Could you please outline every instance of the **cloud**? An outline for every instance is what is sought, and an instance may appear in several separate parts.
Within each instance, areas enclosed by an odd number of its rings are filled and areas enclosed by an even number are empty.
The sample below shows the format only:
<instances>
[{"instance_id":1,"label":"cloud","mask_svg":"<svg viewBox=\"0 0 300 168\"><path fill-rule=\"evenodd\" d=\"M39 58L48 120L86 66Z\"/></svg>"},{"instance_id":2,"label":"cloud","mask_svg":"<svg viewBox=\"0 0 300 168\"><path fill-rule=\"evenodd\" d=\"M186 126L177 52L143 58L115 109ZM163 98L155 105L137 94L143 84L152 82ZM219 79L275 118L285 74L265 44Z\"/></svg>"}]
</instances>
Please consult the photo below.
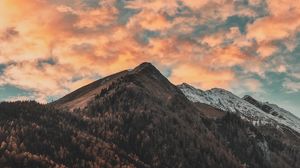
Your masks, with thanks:
<instances>
[{"instance_id":1,"label":"cloud","mask_svg":"<svg viewBox=\"0 0 300 168\"><path fill-rule=\"evenodd\" d=\"M128 1L126 2L126 6L127 8L143 10L149 10L155 13L163 13L165 12L171 15L173 15L177 12L178 4L177 0L167 0L163 1L157 0L131 0L133 1Z\"/></svg>"},{"instance_id":2,"label":"cloud","mask_svg":"<svg viewBox=\"0 0 300 168\"><path fill-rule=\"evenodd\" d=\"M33 96L14 96L7 98L5 101L9 102L22 101L36 100L37 98ZM45 102L47 101L43 100L38 101L40 102L47 103Z\"/></svg>"},{"instance_id":3,"label":"cloud","mask_svg":"<svg viewBox=\"0 0 300 168\"><path fill-rule=\"evenodd\" d=\"M230 47L221 48L221 47L215 49L204 58L204 62L206 62L208 66L209 65L214 65L215 68L225 68L232 67L236 65L240 65L244 64L245 60L246 62L248 58L247 58L248 56L241 51L238 47L232 46L228 46Z\"/></svg>"},{"instance_id":4,"label":"cloud","mask_svg":"<svg viewBox=\"0 0 300 168\"><path fill-rule=\"evenodd\" d=\"M262 58L266 58L270 56L278 50L278 47L274 45L270 44L261 43L261 45L260 43L257 49L258 54L259 53Z\"/></svg>"},{"instance_id":5,"label":"cloud","mask_svg":"<svg viewBox=\"0 0 300 168\"><path fill-rule=\"evenodd\" d=\"M209 0L203 0L199 1L191 0L182 0L183 3L187 6L192 9L199 9L201 8L209 2Z\"/></svg>"},{"instance_id":6,"label":"cloud","mask_svg":"<svg viewBox=\"0 0 300 168\"><path fill-rule=\"evenodd\" d=\"M298 13L295 17L295 15L287 16L280 16L276 17L272 16L267 17L256 20L254 23L248 26L248 32L247 37L256 39L256 41L260 42L276 40L287 38L295 32L297 27L299 26Z\"/></svg>"},{"instance_id":7,"label":"cloud","mask_svg":"<svg viewBox=\"0 0 300 168\"><path fill-rule=\"evenodd\" d=\"M260 18L256 20L251 24L247 28L247 39L255 39L260 47L259 52L263 57L267 57L273 54L277 50L275 45L271 46L270 44L275 41L279 41L280 40L284 42L287 48L291 51L295 48L295 40L298 30L299 32L300 20L300 4L296 1L290 0L286 1L280 0L267 0L266 2L267 4L269 15Z\"/></svg>"},{"instance_id":8,"label":"cloud","mask_svg":"<svg viewBox=\"0 0 300 168\"><path fill-rule=\"evenodd\" d=\"M23 62L23 63L14 64L9 66L5 69L3 74L0 79L1 79L2 83L14 85L24 89L33 90L38 92L42 92L42 93L51 95L51 94L55 95L59 93L63 87L63 83L70 77L68 70L67 71L65 67L58 67L49 65L45 65L41 68L38 68L36 64L34 63L27 62Z\"/></svg>"},{"instance_id":9,"label":"cloud","mask_svg":"<svg viewBox=\"0 0 300 168\"><path fill-rule=\"evenodd\" d=\"M111 24L115 24L116 19L118 14L118 11L116 7L111 4L109 4L105 3L107 4L102 4L102 6L101 7L88 10L81 10L75 11L75 14L78 15L79 19L78 23L75 24L75 27L84 28L93 28L99 26L107 26Z\"/></svg>"},{"instance_id":10,"label":"cloud","mask_svg":"<svg viewBox=\"0 0 300 168\"><path fill-rule=\"evenodd\" d=\"M166 19L166 17L159 13L155 13L151 11L144 10L140 12L136 15L137 16L131 18L128 25L130 27L136 26L140 26L142 29L146 29L154 31L167 29L167 28L171 27L171 23Z\"/></svg>"},{"instance_id":11,"label":"cloud","mask_svg":"<svg viewBox=\"0 0 300 168\"><path fill-rule=\"evenodd\" d=\"M291 75L293 77L299 80L300 80L300 72L292 72Z\"/></svg>"},{"instance_id":12,"label":"cloud","mask_svg":"<svg viewBox=\"0 0 300 168\"><path fill-rule=\"evenodd\" d=\"M289 0L293 4L292 8L278 0L267 1L269 15L262 16L253 9L263 2L250 0L249 5L231 0L194 1L190 0L145 0L118 1L114 0L96 1L69 0L53 1L29 0L1 0L0 5L0 63L5 65L0 80L0 85L9 84L31 91L40 100L46 100L47 96L53 96L62 95L93 80L97 77L102 77L125 69L129 69L144 61L152 62L163 70L167 69L171 71L169 78L174 83L188 82L206 89L213 87L233 88L234 84L241 78L235 69L240 68L244 75L252 74L264 77L267 72L286 73L291 69L286 61L281 61L279 66L274 66L273 57L278 57L282 51L277 45L276 41L281 41L291 51L295 49L297 45L295 35L300 25L298 4ZM247 31L240 31L239 24L227 25L228 18L232 16L246 16L252 22L246 23ZM249 77L243 79L246 85L240 86L246 90L258 90L261 84ZM129 15L125 22L120 22L125 10L136 11ZM56 61L52 64L46 62L50 58Z\"/></svg>"},{"instance_id":13,"label":"cloud","mask_svg":"<svg viewBox=\"0 0 300 168\"><path fill-rule=\"evenodd\" d=\"M246 89L254 93L255 92L260 92L262 89L262 83L259 81L255 79L247 79L243 81L243 85L247 88Z\"/></svg>"},{"instance_id":14,"label":"cloud","mask_svg":"<svg viewBox=\"0 0 300 168\"><path fill-rule=\"evenodd\" d=\"M260 96L265 94L266 93L263 88L263 82L259 80L254 78L251 76L241 76L231 85L230 90L237 94L241 96L243 96L247 94L260 95ZM244 82L239 82L242 81Z\"/></svg>"},{"instance_id":15,"label":"cloud","mask_svg":"<svg viewBox=\"0 0 300 168\"><path fill-rule=\"evenodd\" d=\"M300 6L300 5L297 1L291 0L268 0L267 2L269 10L271 15L276 16L276 17L279 16L290 14L294 14L299 12ZM293 13L288 13L288 12L292 12Z\"/></svg>"},{"instance_id":16,"label":"cloud","mask_svg":"<svg viewBox=\"0 0 300 168\"><path fill-rule=\"evenodd\" d=\"M282 73L287 71L287 69L285 65L279 65L277 68L277 72L278 72Z\"/></svg>"},{"instance_id":17,"label":"cloud","mask_svg":"<svg viewBox=\"0 0 300 168\"><path fill-rule=\"evenodd\" d=\"M205 21L212 19L221 21L225 21L228 17L237 15L240 16L248 16L253 17L257 15L252 9L247 6L243 5L238 5L237 1L233 0L209 0L211 1L205 0L198 1L188 0L182 0L183 3L188 7L193 10L194 14L195 13L201 14L202 19L200 20Z\"/></svg>"},{"instance_id":18,"label":"cloud","mask_svg":"<svg viewBox=\"0 0 300 168\"><path fill-rule=\"evenodd\" d=\"M181 64L173 68L170 78L175 84L179 84L183 82L183 81L187 81L191 84L197 86L198 86L204 89L207 89L215 87L227 88L227 90L230 86L232 81L234 81L235 77L234 73L232 71L226 70L216 71L218 70L211 70L203 68L196 64L190 63L188 64ZM218 76L217 78L215 77Z\"/></svg>"},{"instance_id":19,"label":"cloud","mask_svg":"<svg viewBox=\"0 0 300 168\"><path fill-rule=\"evenodd\" d=\"M9 41L15 37L16 37L20 34L19 33L14 27L9 27L7 28L1 33L0 40L7 41Z\"/></svg>"},{"instance_id":20,"label":"cloud","mask_svg":"<svg viewBox=\"0 0 300 168\"><path fill-rule=\"evenodd\" d=\"M227 30L223 30L216 32L215 32L212 34L206 35L199 40L199 42L205 43L209 45L210 47L221 46L225 41L232 40L236 40L241 38L242 37L238 27L232 27ZM242 45L239 43L238 43L238 44Z\"/></svg>"},{"instance_id":21,"label":"cloud","mask_svg":"<svg viewBox=\"0 0 300 168\"><path fill-rule=\"evenodd\" d=\"M263 0L249 0L248 2L252 5L257 5L263 2L261 1Z\"/></svg>"},{"instance_id":22,"label":"cloud","mask_svg":"<svg viewBox=\"0 0 300 168\"><path fill-rule=\"evenodd\" d=\"M293 81L289 79L286 79L283 84L283 87L289 91L294 92L299 92L300 90L300 82L298 81Z\"/></svg>"}]
</instances>

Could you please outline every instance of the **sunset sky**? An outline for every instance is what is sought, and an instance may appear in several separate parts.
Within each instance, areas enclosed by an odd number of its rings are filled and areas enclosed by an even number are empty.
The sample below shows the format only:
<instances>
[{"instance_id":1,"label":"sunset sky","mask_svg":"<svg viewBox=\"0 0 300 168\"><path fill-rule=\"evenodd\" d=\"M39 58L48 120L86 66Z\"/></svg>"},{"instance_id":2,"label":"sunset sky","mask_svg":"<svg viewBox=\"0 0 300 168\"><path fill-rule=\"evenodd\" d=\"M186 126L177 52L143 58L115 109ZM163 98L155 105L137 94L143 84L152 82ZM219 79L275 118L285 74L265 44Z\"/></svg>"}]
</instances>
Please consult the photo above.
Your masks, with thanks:
<instances>
[{"instance_id":1,"label":"sunset sky","mask_svg":"<svg viewBox=\"0 0 300 168\"><path fill-rule=\"evenodd\" d=\"M300 2L296 0L0 0L0 100L22 100L33 99L43 103L56 99L77 88L102 77L122 70L132 68L144 61L153 63L174 84L185 82L204 90L216 87L227 89L240 96L248 93L259 99L277 104L300 116Z\"/></svg>"}]
</instances>

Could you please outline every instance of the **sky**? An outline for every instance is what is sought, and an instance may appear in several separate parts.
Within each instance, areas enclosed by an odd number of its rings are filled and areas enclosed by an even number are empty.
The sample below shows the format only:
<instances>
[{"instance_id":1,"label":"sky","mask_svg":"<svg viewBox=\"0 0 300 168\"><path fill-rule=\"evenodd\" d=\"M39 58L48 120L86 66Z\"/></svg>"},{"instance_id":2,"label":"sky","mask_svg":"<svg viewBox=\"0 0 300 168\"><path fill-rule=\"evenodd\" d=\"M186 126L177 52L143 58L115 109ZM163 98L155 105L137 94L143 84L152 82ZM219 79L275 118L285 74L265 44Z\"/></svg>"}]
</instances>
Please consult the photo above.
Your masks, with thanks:
<instances>
[{"instance_id":1,"label":"sky","mask_svg":"<svg viewBox=\"0 0 300 168\"><path fill-rule=\"evenodd\" d=\"M179 84L185 82L204 90L216 87L227 89L240 96L249 94L261 100L275 103L300 117L300 2L293 0L25 0L0 0L0 101L26 100L31 99L44 103L54 100L88 83L124 69L130 69L143 62L152 62L173 84Z\"/></svg>"}]
</instances>

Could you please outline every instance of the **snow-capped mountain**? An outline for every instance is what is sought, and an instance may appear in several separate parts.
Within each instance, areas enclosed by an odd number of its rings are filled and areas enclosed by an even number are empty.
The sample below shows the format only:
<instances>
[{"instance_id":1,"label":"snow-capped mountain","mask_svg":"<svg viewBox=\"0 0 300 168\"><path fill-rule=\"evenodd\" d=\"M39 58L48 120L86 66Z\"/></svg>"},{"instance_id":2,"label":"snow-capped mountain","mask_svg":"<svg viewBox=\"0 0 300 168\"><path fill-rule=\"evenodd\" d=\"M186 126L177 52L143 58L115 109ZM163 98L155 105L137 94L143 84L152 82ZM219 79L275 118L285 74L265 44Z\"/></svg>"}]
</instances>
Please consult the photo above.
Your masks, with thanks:
<instances>
[{"instance_id":1,"label":"snow-capped mountain","mask_svg":"<svg viewBox=\"0 0 300 168\"><path fill-rule=\"evenodd\" d=\"M243 99L226 90L218 88L214 88L206 91L203 91L185 83L178 86L179 88L191 102L198 102L210 105L219 109L230 112L235 113L239 113L242 118L250 121L255 125L272 125L277 127L278 129L283 128L286 126L300 133L300 119L295 116L291 113L273 104L265 103L260 102L249 96L245 96Z\"/></svg>"}]
</instances>

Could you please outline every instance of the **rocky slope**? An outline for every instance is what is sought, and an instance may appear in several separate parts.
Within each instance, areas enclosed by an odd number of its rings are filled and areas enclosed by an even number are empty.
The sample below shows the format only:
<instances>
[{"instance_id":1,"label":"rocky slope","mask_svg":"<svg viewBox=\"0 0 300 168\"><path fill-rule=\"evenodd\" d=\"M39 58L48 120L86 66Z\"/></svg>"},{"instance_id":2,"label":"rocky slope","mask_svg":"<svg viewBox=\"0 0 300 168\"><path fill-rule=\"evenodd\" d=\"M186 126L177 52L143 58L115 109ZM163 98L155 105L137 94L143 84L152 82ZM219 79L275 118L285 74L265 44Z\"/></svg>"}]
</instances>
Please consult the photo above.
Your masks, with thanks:
<instances>
[{"instance_id":1,"label":"rocky slope","mask_svg":"<svg viewBox=\"0 0 300 168\"><path fill-rule=\"evenodd\" d=\"M204 91L197 89L190 85L185 83L178 86L181 90L186 96L187 98L193 102L197 102L204 103L225 111L239 114L243 118L250 121L255 125L270 125L279 129L282 129L287 127L299 133L300 133L300 119L289 112L273 104L265 103L260 102L249 96L245 96L243 99L239 97L230 92L223 89L215 88L210 90Z\"/></svg>"}]
</instances>

